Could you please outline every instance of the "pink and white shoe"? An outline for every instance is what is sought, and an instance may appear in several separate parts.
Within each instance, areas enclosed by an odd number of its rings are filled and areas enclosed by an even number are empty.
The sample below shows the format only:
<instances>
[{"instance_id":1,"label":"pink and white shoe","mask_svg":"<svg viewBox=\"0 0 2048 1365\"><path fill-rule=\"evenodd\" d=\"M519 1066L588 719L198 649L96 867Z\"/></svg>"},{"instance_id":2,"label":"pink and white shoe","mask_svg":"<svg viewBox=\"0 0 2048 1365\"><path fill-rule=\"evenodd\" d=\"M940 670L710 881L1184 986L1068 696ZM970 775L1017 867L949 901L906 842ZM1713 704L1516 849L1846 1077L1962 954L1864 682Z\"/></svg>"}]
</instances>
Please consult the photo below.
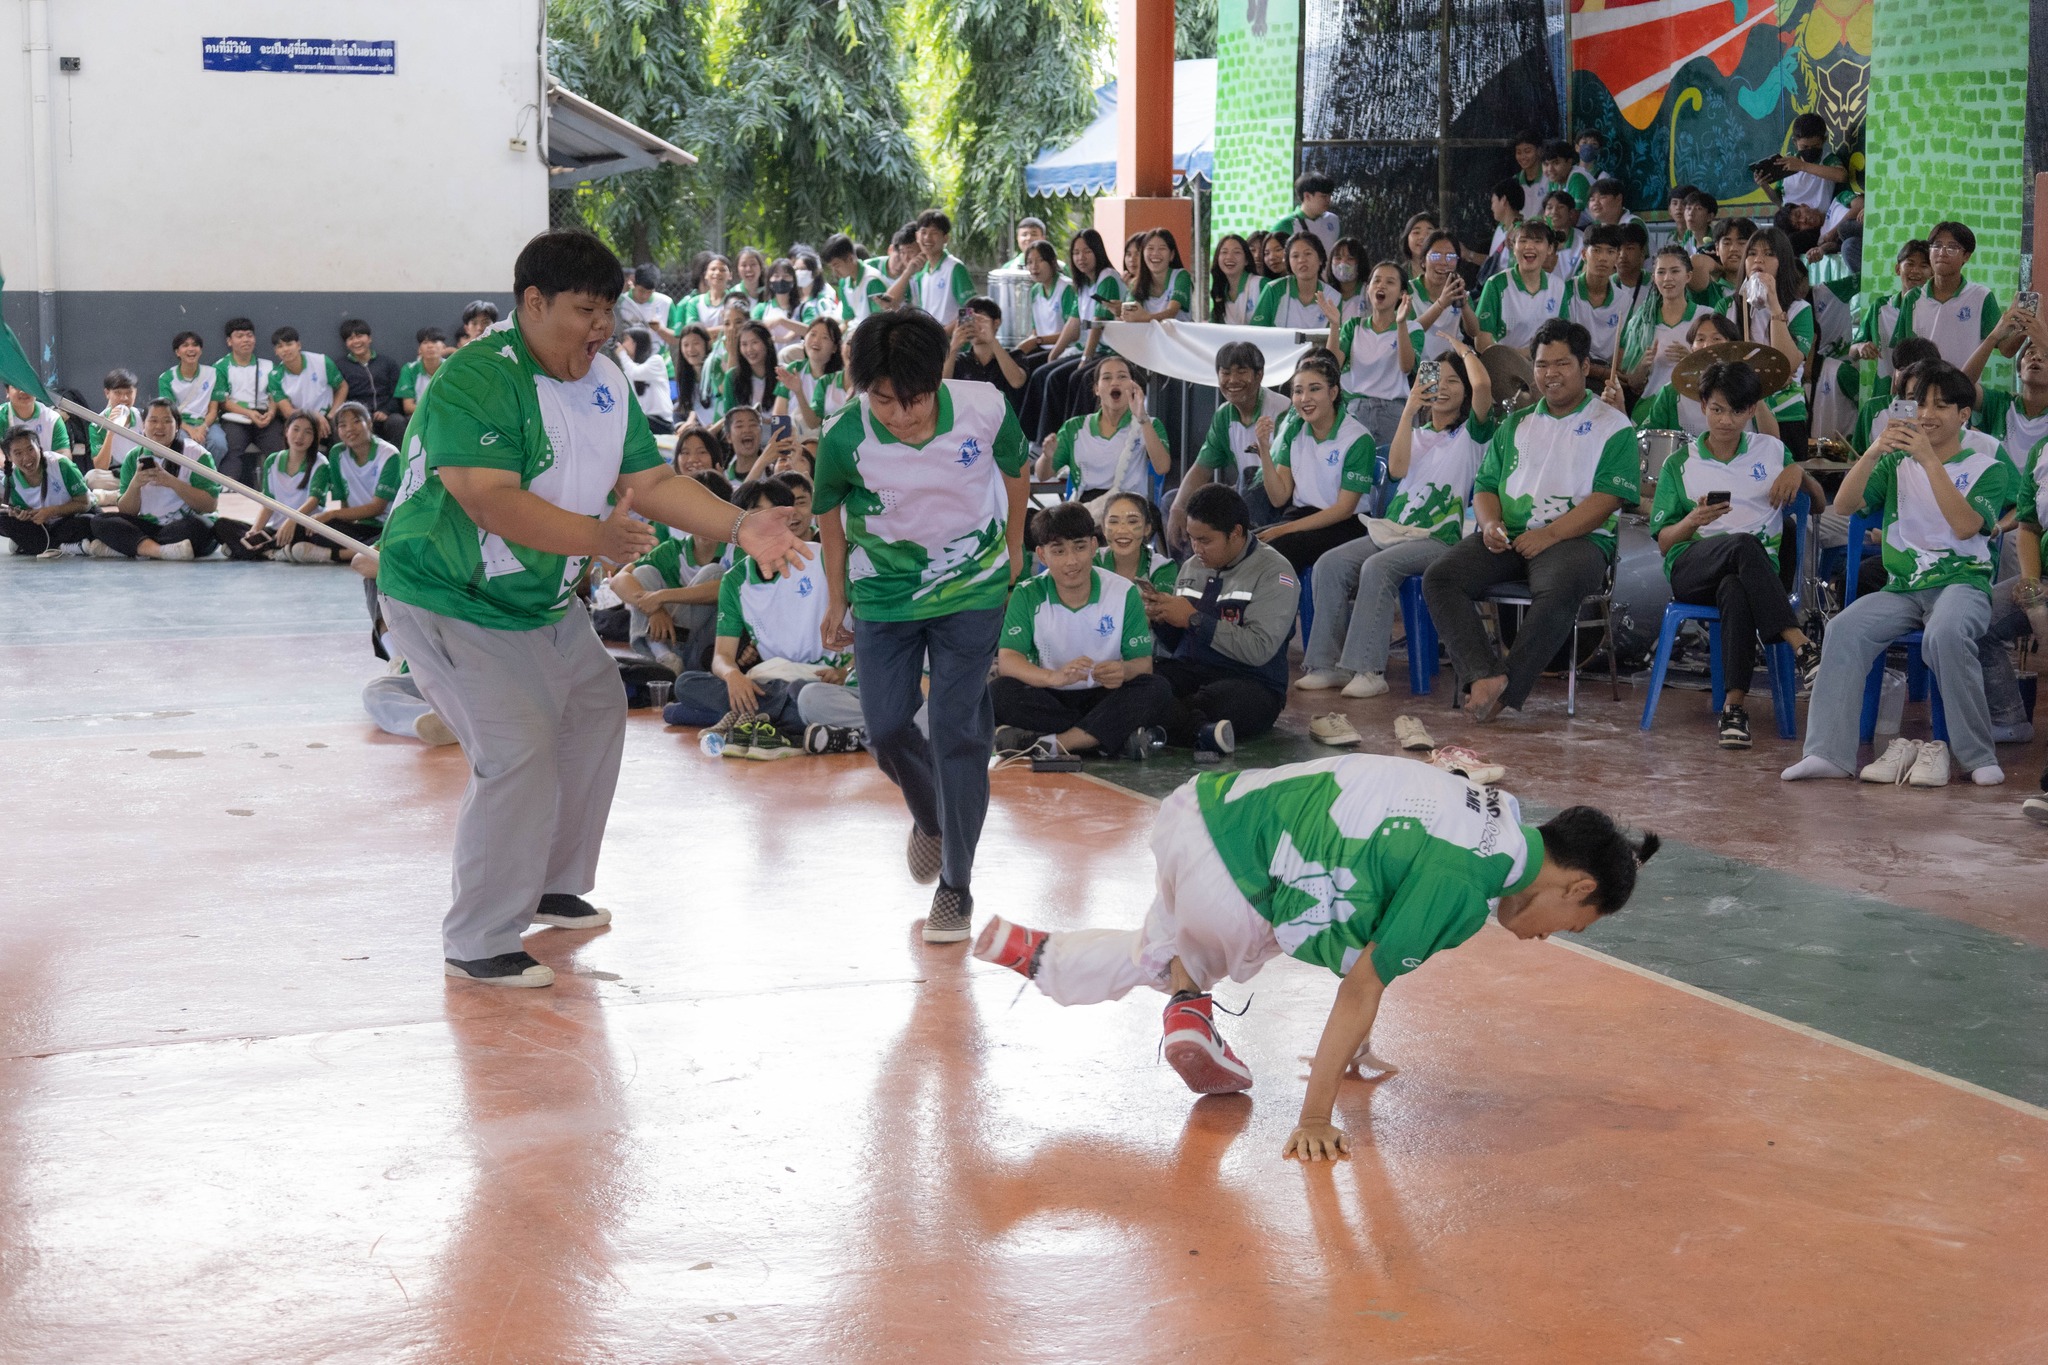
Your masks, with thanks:
<instances>
[{"instance_id":1,"label":"pink and white shoe","mask_svg":"<svg viewBox=\"0 0 2048 1365\"><path fill-rule=\"evenodd\" d=\"M1496 784L1504 779L1507 771L1503 766L1489 762L1474 750L1463 746L1447 745L1433 749L1428 762L1437 768L1464 776L1481 786Z\"/></svg>"},{"instance_id":2,"label":"pink and white shoe","mask_svg":"<svg viewBox=\"0 0 2048 1365\"><path fill-rule=\"evenodd\" d=\"M1213 1024L1213 998L1206 994L1170 1001L1164 1012L1163 1056L1194 1092L1202 1094L1235 1093L1250 1089L1254 1081L1248 1068L1236 1057Z\"/></svg>"},{"instance_id":3,"label":"pink and white shoe","mask_svg":"<svg viewBox=\"0 0 2048 1365\"><path fill-rule=\"evenodd\" d=\"M1049 937L1049 932L1030 929L1014 924L998 916L990 918L975 941L971 952L976 958L1013 970L1028 978L1035 977L1040 953Z\"/></svg>"}]
</instances>

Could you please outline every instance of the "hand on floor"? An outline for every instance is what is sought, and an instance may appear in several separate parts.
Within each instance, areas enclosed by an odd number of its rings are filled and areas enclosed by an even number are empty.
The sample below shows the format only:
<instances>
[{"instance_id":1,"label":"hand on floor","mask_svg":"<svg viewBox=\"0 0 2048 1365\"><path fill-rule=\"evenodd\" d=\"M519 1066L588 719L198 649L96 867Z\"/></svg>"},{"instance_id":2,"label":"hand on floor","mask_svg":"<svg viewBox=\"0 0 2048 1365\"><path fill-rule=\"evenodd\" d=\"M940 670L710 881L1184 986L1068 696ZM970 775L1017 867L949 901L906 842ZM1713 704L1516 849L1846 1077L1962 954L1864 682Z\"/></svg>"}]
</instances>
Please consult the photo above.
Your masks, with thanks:
<instances>
[{"instance_id":1,"label":"hand on floor","mask_svg":"<svg viewBox=\"0 0 2048 1365\"><path fill-rule=\"evenodd\" d=\"M1293 1131L1283 1152L1283 1159L1299 1159L1305 1163L1323 1160L1335 1161L1349 1157L1348 1138L1331 1123L1302 1123Z\"/></svg>"}]
</instances>

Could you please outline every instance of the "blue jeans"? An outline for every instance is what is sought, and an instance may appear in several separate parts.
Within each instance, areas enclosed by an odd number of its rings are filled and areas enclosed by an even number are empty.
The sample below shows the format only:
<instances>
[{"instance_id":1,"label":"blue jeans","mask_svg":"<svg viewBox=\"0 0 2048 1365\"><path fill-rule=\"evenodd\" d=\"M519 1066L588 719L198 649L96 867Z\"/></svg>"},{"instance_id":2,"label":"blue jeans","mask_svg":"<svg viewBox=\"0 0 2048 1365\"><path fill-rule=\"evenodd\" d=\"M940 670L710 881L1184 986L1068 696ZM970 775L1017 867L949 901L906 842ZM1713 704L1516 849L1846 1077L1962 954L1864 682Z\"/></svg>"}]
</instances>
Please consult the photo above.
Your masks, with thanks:
<instances>
[{"instance_id":1,"label":"blue jeans","mask_svg":"<svg viewBox=\"0 0 2048 1365\"><path fill-rule=\"evenodd\" d=\"M1003 610L990 608L907 622L855 621L855 654L859 671L859 696L868 732L868 746L883 773L901 789L909 812L920 831L939 834L943 842L942 883L963 892L970 887L974 856L989 802L988 765L993 746L994 722L988 679L995 658ZM921 705L927 708L928 740L914 722ZM928 668L930 677L928 702L921 684Z\"/></svg>"}]
</instances>

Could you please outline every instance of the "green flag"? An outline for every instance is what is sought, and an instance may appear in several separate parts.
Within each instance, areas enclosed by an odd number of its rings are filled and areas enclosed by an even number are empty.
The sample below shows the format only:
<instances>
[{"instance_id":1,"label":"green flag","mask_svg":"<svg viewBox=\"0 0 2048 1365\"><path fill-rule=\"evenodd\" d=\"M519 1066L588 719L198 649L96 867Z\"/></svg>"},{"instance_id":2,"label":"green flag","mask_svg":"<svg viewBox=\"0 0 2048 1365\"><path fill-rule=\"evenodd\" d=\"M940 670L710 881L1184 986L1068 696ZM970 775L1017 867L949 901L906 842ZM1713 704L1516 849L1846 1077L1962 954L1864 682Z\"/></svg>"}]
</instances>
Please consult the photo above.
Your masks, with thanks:
<instances>
[{"instance_id":1,"label":"green flag","mask_svg":"<svg viewBox=\"0 0 2048 1365\"><path fill-rule=\"evenodd\" d=\"M0 380L31 393L40 401L48 403L51 398L11 329L0 323ZM0 290L4 290L4 277L0 277Z\"/></svg>"}]
</instances>

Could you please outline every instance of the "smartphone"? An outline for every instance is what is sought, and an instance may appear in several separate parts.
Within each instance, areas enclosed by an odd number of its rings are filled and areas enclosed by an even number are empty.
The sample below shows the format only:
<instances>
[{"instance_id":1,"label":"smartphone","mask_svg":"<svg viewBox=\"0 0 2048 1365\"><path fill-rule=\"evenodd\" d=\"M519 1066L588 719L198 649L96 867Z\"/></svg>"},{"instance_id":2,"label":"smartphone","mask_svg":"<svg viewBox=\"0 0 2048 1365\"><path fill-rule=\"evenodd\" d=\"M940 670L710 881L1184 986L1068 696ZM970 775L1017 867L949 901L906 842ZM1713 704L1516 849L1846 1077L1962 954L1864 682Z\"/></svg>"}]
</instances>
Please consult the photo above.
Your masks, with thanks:
<instances>
[{"instance_id":1,"label":"smartphone","mask_svg":"<svg viewBox=\"0 0 2048 1365\"><path fill-rule=\"evenodd\" d=\"M138 469L155 469L157 466L157 461L154 456L144 455L138 458L137 465Z\"/></svg>"},{"instance_id":2,"label":"smartphone","mask_svg":"<svg viewBox=\"0 0 2048 1365\"><path fill-rule=\"evenodd\" d=\"M767 439L771 442L793 433L793 417L789 415L776 415L770 414L764 416L764 423L768 432Z\"/></svg>"},{"instance_id":3,"label":"smartphone","mask_svg":"<svg viewBox=\"0 0 2048 1365\"><path fill-rule=\"evenodd\" d=\"M1438 383L1442 365L1439 360L1427 359L1418 362L1416 370L1416 381L1427 391L1434 391Z\"/></svg>"},{"instance_id":4,"label":"smartphone","mask_svg":"<svg viewBox=\"0 0 2048 1365\"><path fill-rule=\"evenodd\" d=\"M2038 316L2040 294L2035 291L2020 291L2014 295L2012 305L2013 311L2033 316Z\"/></svg>"},{"instance_id":5,"label":"smartphone","mask_svg":"<svg viewBox=\"0 0 2048 1365\"><path fill-rule=\"evenodd\" d=\"M1916 401L1908 399L1893 399L1885 410L1890 421L1895 422L1917 423L1920 417L1920 404Z\"/></svg>"},{"instance_id":6,"label":"smartphone","mask_svg":"<svg viewBox=\"0 0 2048 1365\"><path fill-rule=\"evenodd\" d=\"M1713 506L1731 503L1732 493L1728 490L1713 490L1705 493L1700 500L1702 506Z\"/></svg>"}]
</instances>

